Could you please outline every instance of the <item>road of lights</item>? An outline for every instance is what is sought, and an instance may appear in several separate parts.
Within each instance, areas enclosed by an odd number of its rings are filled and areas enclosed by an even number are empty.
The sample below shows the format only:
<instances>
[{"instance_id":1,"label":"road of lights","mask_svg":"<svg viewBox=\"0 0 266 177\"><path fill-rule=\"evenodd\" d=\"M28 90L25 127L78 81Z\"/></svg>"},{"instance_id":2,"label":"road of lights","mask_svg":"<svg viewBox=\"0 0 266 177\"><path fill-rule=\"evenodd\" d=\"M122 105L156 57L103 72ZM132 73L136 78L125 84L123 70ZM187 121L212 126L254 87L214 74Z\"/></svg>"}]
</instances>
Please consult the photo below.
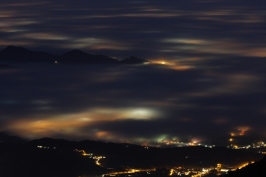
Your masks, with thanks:
<instances>
[{"instance_id":1,"label":"road of lights","mask_svg":"<svg viewBox=\"0 0 266 177\"><path fill-rule=\"evenodd\" d=\"M253 162L247 162L243 163L240 165L232 167L219 163L217 164L216 168L212 167L198 168L199 167L190 168L178 167L166 168L166 169L168 176L181 176L198 177L202 177L210 173L214 173L218 175L225 174L223 173L227 173L230 171L234 171L237 169L241 169L245 167L250 164L255 163L255 161L251 161ZM137 168L139 169L131 168L130 168L123 171L117 171L104 174L103 173L103 177L116 176L124 175L137 176L144 173L147 175L157 174L157 169L155 168L149 169L145 169ZM92 154L94 153L88 153L84 150L80 150L76 149L73 151L80 153L81 155L95 160L95 164L98 166L104 167L103 166L100 162L100 160L106 158L105 156L96 156ZM37 148L53 150L57 149L57 147L53 147L38 145ZM144 147L145 148L148 146Z\"/></svg>"}]
</instances>

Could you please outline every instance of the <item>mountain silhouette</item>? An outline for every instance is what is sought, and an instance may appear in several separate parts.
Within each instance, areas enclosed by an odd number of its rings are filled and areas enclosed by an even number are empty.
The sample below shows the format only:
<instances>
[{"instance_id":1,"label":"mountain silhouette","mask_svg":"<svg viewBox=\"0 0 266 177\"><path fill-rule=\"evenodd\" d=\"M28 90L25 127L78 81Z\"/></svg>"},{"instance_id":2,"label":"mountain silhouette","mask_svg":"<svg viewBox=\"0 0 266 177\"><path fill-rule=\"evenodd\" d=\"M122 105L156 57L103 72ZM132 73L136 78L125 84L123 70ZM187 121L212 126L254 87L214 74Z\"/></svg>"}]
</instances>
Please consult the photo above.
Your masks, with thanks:
<instances>
[{"instance_id":1,"label":"mountain silhouette","mask_svg":"<svg viewBox=\"0 0 266 177\"><path fill-rule=\"evenodd\" d=\"M80 50L72 50L60 56L53 55L45 52L37 52L26 49L21 47L9 46L1 51L0 52L0 61L24 62L43 62L54 63L54 62L58 63L79 64L131 64L129 65L136 64L142 64L149 63L147 60L141 59L133 56L120 61L105 55L97 55L89 54Z\"/></svg>"},{"instance_id":2,"label":"mountain silhouette","mask_svg":"<svg viewBox=\"0 0 266 177\"><path fill-rule=\"evenodd\" d=\"M57 57L51 54L44 52L35 52L21 47L9 46L8 46L0 52L0 60L9 61L29 62L53 62L55 61Z\"/></svg>"},{"instance_id":3,"label":"mountain silhouette","mask_svg":"<svg viewBox=\"0 0 266 177\"><path fill-rule=\"evenodd\" d=\"M85 52L78 50L73 50L64 54L60 57L59 57L58 61L64 63L87 63L91 64L102 63L118 63L118 61L114 59L104 55L95 55L89 54Z\"/></svg>"},{"instance_id":4,"label":"mountain silhouette","mask_svg":"<svg viewBox=\"0 0 266 177\"><path fill-rule=\"evenodd\" d=\"M26 142L27 140L17 136L9 135L9 134L4 132L0 132L0 142L3 143L19 143Z\"/></svg>"}]
</instances>

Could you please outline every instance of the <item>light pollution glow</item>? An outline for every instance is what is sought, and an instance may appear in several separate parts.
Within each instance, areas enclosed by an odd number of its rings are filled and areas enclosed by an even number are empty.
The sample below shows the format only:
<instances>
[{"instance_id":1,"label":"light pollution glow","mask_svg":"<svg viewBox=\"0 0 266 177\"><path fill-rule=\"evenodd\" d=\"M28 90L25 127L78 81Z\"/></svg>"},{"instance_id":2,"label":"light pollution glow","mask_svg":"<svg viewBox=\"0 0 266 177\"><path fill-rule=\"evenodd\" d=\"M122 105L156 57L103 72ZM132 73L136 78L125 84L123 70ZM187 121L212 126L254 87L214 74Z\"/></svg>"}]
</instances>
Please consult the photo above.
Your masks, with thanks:
<instances>
[{"instance_id":1,"label":"light pollution glow","mask_svg":"<svg viewBox=\"0 0 266 177\"><path fill-rule=\"evenodd\" d=\"M150 61L151 65L143 66L108 67L88 66L64 67L60 66L37 66L9 63L14 68L0 69L1 79L0 98L0 131L8 131L26 137L38 137L45 136L83 139L87 138L144 142L154 141L163 135L169 139L177 137L181 140L203 139L207 141L226 141L237 138L246 137L248 141L266 138L266 133L264 129L266 112L265 107L265 68L266 46L265 15L261 0L255 3L251 1L203 1L193 0L166 2L158 0L150 1L124 1L120 0L110 3L84 1L77 3L73 0L67 1L37 0L33 2L23 2L16 0L1 3L0 12L0 48L10 45L21 46L36 51L44 51L59 55L73 49L78 49L93 54L103 54L119 60L133 55Z\"/></svg>"},{"instance_id":2,"label":"light pollution glow","mask_svg":"<svg viewBox=\"0 0 266 177\"><path fill-rule=\"evenodd\" d=\"M5 127L4 130L12 132L28 138L45 137L53 136L55 134L69 135L74 134L78 137L79 136L86 138L112 139L114 140L119 137L112 137L115 136L110 132L98 130L92 132L94 134L88 135L79 131L80 128L92 125L98 122L109 121L115 121L121 119L134 119L138 120L145 119L152 119L161 114L157 111L151 109L139 108L130 108L118 110L119 109L99 108L95 108L82 113L61 115L57 116L51 116L47 117L39 116L41 117L33 120L27 118L23 118L17 121L13 121L10 125Z\"/></svg>"}]
</instances>

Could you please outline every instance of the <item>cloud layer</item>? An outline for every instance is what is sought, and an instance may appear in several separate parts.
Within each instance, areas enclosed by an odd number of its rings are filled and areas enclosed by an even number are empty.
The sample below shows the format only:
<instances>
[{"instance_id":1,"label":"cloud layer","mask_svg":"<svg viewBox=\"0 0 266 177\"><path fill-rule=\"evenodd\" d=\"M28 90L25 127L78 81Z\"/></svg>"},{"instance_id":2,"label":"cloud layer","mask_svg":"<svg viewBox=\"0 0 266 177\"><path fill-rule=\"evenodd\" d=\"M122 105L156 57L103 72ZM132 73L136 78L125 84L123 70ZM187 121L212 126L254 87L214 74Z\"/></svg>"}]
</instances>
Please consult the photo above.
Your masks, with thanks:
<instances>
[{"instance_id":1,"label":"cloud layer","mask_svg":"<svg viewBox=\"0 0 266 177\"><path fill-rule=\"evenodd\" d=\"M222 58L213 62L203 62L192 69L180 70L173 69L167 65L117 66L105 66L95 65L81 66L17 64L13 63L14 67L6 69L1 69L3 87L1 87L1 124L1 130L8 131L31 138L44 136L63 137L75 139L100 139L116 141L144 142L155 141L158 137L177 138L181 141L189 141L196 138L206 142L218 142L226 141L232 133L241 136L252 136L247 141L265 137L264 123L265 109L265 69L264 59L258 58L241 58L241 67L237 58L226 59Z\"/></svg>"},{"instance_id":2,"label":"cloud layer","mask_svg":"<svg viewBox=\"0 0 266 177\"><path fill-rule=\"evenodd\" d=\"M189 141L195 138L210 142L226 142L231 135L247 137L248 141L265 138L266 133L263 127L265 114L265 80L266 32L265 2L261 0L249 1L228 0L210 1L189 0L183 1L170 0L166 2L157 0L151 1L94 1L60 1L45 0L25 1L11 0L2 4L0 8L0 45L3 49L8 45L22 46L33 50L41 50L60 55L71 49L80 49L91 54L102 54L121 59L134 55L159 64L138 67L126 66L101 67L97 66L74 66L49 65L41 66L35 65L11 64L15 67L0 70L1 78L0 126L1 130L11 131L29 137L50 136L82 139L89 138L140 142L157 140L160 136Z\"/></svg>"},{"instance_id":3,"label":"cloud layer","mask_svg":"<svg viewBox=\"0 0 266 177\"><path fill-rule=\"evenodd\" d=\"M260 0L254 1L230 1L224 0L212 2L210 1L197 1L193 0L183 1L170 1L166 2L156 1L123 1L119 0L115 2L97 1L92 2L60 1L52 1L48 0L38 1L20 1L12 0L3 4L0 15L1 21L1 25L0 34L1 38L0 45L4 47L11 44L30 47L33 49L40 49L57 53L63 52L69 49L78 48L95 54L99 53L103 53L114 57L123 58L136 54L143 58L150 59L166 58L176 61L181 58L184 59L200 54L206 57L211 54L229 55L254 56L265 57L265 21L264 8L265 2Z\"/></svg>"}]
</instances>

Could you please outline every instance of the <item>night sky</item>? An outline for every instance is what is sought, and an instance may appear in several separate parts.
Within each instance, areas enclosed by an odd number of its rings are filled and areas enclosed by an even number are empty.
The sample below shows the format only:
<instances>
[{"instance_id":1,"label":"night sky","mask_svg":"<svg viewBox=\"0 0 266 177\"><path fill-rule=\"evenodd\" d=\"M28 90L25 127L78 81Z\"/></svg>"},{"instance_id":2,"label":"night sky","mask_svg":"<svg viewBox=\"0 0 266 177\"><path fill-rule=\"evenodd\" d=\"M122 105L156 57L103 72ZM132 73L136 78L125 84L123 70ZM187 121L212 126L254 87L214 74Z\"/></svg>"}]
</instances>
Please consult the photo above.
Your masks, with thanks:
<instances>
[{"instance_id":1,"label":"night sky","mask_svg":"<svg viewBox=\"0 0 266 177\"><path fill-rule=\"evenodd\" d=\"M266 61L266 2L262 0L157 0L88 0L8 0L0 3L0 49L12 45L22 47L35 51L44 51L57 55L61 55L73 49L78 49L91 54L103 54L119 60L134 56L151 61L150 65L126 66L102 66L98 65L82 66L49 65L13 63L12 68L0 70L0 131L4 131L27 138L37 138L44 137L65 138L74 140L91 139L119 142L148 143L162 139L229 144L229 138L250 144L255 140L266 140Z\"/></svg>"}]
</instances>

